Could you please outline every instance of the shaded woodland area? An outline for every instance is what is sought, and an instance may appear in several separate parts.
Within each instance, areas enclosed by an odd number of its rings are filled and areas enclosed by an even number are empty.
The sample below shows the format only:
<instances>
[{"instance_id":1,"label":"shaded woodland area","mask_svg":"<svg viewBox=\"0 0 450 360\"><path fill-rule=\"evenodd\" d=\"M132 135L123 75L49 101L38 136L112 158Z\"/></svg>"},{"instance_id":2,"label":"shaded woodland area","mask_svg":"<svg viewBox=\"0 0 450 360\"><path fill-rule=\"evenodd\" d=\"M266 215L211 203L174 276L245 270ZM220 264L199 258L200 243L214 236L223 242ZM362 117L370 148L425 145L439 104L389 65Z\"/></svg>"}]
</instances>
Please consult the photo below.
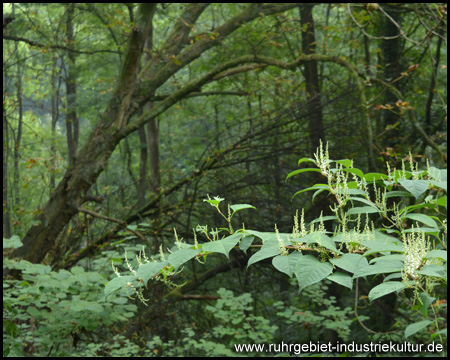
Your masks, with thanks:
<instances>
[{"instance_id":1,"label":"shaded woodland area","mask_svg":"<svg viewBox=\"0 0 450 360\"><path fill-rule=\"evenodd\" d=\"M232 225L223 220L232 213L226 204L252 204L233 217L233 227L265 232L290 233L297 209L307 223L333 214L331 196L300 191L328 181L317 171L286 179L291 172L311 166L297 162L302 158L312 158L321 144L327 144L330 159L353 159L353 167L367 174L405 167L443 170L447 168L447 5L440 3L422 4L254 3L49 4L3 3L3 238L21 242L24 246L4 246L4 277L9 291L4 299L4 355L61 356L175 356L233 356L232 343L268 343L404 341L403 333L413 315L425 311L413 309L418 292L392 293L369 304L367 296L374 283L362 280L351 290L329 281L312 285L299 294L295 279L276 271L270 260L246 267L253 252L234 249L225 257L209 256L207 261L193 259L166 276L150 280L141 296L149 301L130 300L125 290L108 301L103 294L105 285L114 277L114 266L124 273L138 266L135 257L145 246L147 256L162 260L180 237L189 244L208 241L200 236L204 226L213 231ZM434 219L439 225L437 250L446 250L446 190L437 178L438 186ZM433 308L437 327L446 313L446 289L434 292L440 307ZM205 200L217 196L225 199L218 213ZM429 332L416 330L414 342L431 341ZM416 204L427 203L425 196L407 188L415 197ZM337 224L329 221L322 230L337 234ZM413 206L414 197L404 203Z\"/></svg>"}]
</instances>

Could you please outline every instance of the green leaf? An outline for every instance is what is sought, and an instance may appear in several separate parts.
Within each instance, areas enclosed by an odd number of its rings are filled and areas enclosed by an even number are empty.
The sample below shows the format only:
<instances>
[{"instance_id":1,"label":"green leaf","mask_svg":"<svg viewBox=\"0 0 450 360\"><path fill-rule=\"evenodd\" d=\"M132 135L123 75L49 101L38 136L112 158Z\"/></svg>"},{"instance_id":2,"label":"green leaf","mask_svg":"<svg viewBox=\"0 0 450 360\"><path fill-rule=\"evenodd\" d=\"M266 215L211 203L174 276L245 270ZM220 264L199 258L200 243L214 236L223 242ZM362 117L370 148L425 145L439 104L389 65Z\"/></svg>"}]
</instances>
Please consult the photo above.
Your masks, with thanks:
<instances>
[{"instance_id":1,"label":"green leaf","mask_svg":"<svg viewBox=\"0 0 450 360\"><path fill-rule=\"evenodd\" d=\"M267 241L277 241L277 236L275 232L262 232L251 230L245 230L245 233L256 236L257 237L261 239L264 244ZM289 237L293 236L291 235L293 234L279 233L280 239L281 237L284 241L288 241L288 237Z\"/></svg>"},{"instance_id":2,"label":"green leaf","mask_svg":"<svg viewBox=\"0 0 450 360\"><path fill-rule=\"evenodd\" d=\"M333 252L337 253L341 253L336 247L336 245L334 241L329 237L325 234L320 232L315 232L306 235L295 240L295 242L300 242L309 244L313 244L314 243L324 247L325 248L332 251Z\"/></svg>"},{"instance_id":3,"label":"green leaf","mask_svg":"<svg viewBox=\"0 0 450 360\"><path fill-rule=\"evenodd\" d=\"M183 264L190 260L200 253L203 249L198 249L187 248L176 251L169 255L168 260L169 263L173 266L175 271Z\"/></svg>"},{"instance_id":4,"label":"green leaf","mask_svg":"<svg viewBox=\"0 0 450 360\"><path fill-rule=\"evenodd\" d=\"M436 200L436 203L440 206L446 207L447 205L447 197L446 195L441 197Z\"/></svg>"},{"instance_id":5,"label":"green leaf","mask_svg":"<svg viewBox=\"0 0 450 360\"><path fill-rule=\"evenodd\" d=\"M428 310L429 306L437 299L434 297L432 297L425 292L419 293L420 301L416 301L416 303L412 308L413 311L418 310L426 317L428 317Z\"/></svg>"},{"instance_id":6,"label":"green leaf","mask_svg":"<svg viewBox=\"0 0 450 360\"><path fill-rule=\"evenodd\" d=\"M352 277L347 274L340 272L335 272L327 277L327 279L328 279L339 284L348 288L351 290L352 288Z\"/></svg>"},{"instance_id":7,"label":"green leaf","mask_svg":"<svg viewBox=\"0 0 450 360\"><path fill-rule=\"evenodd\" d=\"M427 258L439 258L447 262L447 251L441 250L432 250L424 257Z\"/></svg>"},{"instance_id":8,"label":"green leaf","mask_svg":"<svg viewBox=\"0 0 450 360\"><path fill-rule=\"evenodd\" d=\"M425 225L430 226L437 229L439 228L437 222L436 224L435 220L428 216L424 214L414 213L410 213L406 215L405 214L404 218L407 218L424 223Z\"/></svg>"},{"instance_id":9,"label":"green leaf","mask_svg":"<svg viewBox=\"0 0 450 360\"><path fill-rule=\"evenodd\" d=\"M439 169L434 167L430 167L428 173L430 177L437 181L447 182L447 169Z\"/></svg>"},{"instance_id":10,"label":"green leaf","mask_svg":"<svg viewBox=\"0 0 450 360\"><path fill-rule=\"evenodd\" d=\"M384 180L388 178L387 175L379 173L368 173L364 175L364 179L368 182L378 181L380 180Z\"/></svg>"},{"instance_id":11,"label":"green leaf","mask_svg":"<svg viewBox=\"0 0 450 360\"><path fill-rule=\"evenodd\" d=\"M223 239L202 244L202 250L208 252L220 253L223 254L228 257L231 250L236 245L243 235L242 233L236 233L234 234L229 236Z\"/></svg>"},{"instance_id":12,"label":"green leaf","mask_svg":"<svg viewBox=\"0 0 450 360\"><path fill-rule=\"evenodd\" d=\"M385 197L388 198L397 196L402 197L411 197L413 196L410 192L406 191L390 191L392 192L388 192Z\"/></svg>"},{"instance_id":13,"label":"green leaf","mask_svg":"<svg viewBox=\"0 0 450 360\"><path fill-rule=\"evenodd\" d=\"M298 174L306 172L317 172L321 173L321 170L317 168L304 168L306 169L302 169L296 170L292 172L287 175L286 180L287 180L291 177Z\"/></svg>"},{"instance_id":14,"label":"green leaf","mask_svg":"<svg viewBox=\"0 0 450 360\"><path fill-rule=\"evenodd\" d=\"M425 266L421 269L420 270L416 270L416 272L422 275L436 277L440 278L447 279L447 274L446 267L441 265L434 265L430 264Z\"/></svg>"},{"instance_id":15,"label":"green leaf","mask_svg":"<svg viewBox=\"0 0 450 360\"><path fill-rule=\"evenodd\" d=\"M446 191L447 191L447 182L439 181L435 181L431 180L430 183L436 187L443 189Z\"/></svg>"},{"instance_id":16,"label":"green leaf","mask_svg":"<svg viewBox=\"0 0 450 360\"><path fill-rule=\"evenodd\" d=\"M379 211L378 207L375 204L368 200L364 198L358 197L349 197L348 200L350 200L362 202Z\"/></svg>"},{"instance_id":17,"label":"green leaf","mask_svg":"<svg viewBox=\"0 0 450 360\"><path fill-rule=\"evenodd\" d=\"M309 255L304 255L298 259L295 269L295 274L299 283L299 293L307 286L318 282L325 278L333 272L333 266L328 262L320 262L315 256Z\"/></svg>"},{"instance_id":18,"label":"green leaf","mask_svg":"<svg viewBox=\"0 0 450 360\"><path fill-rule=\"evenodd\" d=\"M390 282L386 282L382 283L371 289L368 296L370 301L372 302L376 299L391 293L403 290L406 286L403 282L399 282L389 281Z\"/></svg>"},{"instance_id":19,"label":"green leaf","mask_svg":"<svg viewBox=\"0 0 450 360\"><path fill-rule=\"evenodd\" d=\"M381 233L379 239L361 241L360 244L370 249L365 252L364 256L368 256L375 253L394 252L404 252L404 244L398 239L391 237L385 236L384 238Z\"/></svg>"},{"instance_id":20,"label":"green leaf","mask_svg":"<svg viewBox=\"0 0 450 360\"><path fill-rule=\"evenodd\" d=\"M316 197L317 196L324 191L328 189L322 189L317 191L313 194L312 201L313 205Z\"/></svg>"},{"instance_id":21,"label":"green leaf","mask_svg":"<svg viewBox=\"0 0 450 360\"><path fill-rule=\"evenodd\" d=\"M203 199L204 202L207 202L213 206L217 206L224 200L225 200L224 198L216 197L213 198L215 199Z\"/></svg>"},{"instance_id":22,"label":"green leaf","mask_svg":"<svg viewBox=\"0 0 450 360\"><path fill-rule=\"evenodd\" d=\"M353 277L356 278L371 275L381 274L385 274L402 271L404 268L403 262L399 261L380 261L375 264L366 267L358 268Z\"/></svg>"},{"instance_id":23,"label":"green leaf","mask_svg":"<svg viewBox=\"0 0 450 360\"><path fill-rule=\"evenodd\" d=\"M410 325L405 329L405 338L407 338L412 335L422 330L432 323L432 321L430 320L422 320L424 321L417 322Z\"/></svg>"},{"instance_id":24,"label":"green leaf","mask_svg":"<svg viewBox=\"0 0 450 360\"><path fill-rule=\"evenodd\" d=\"M363 173L360 169L354 168L346 168L341 170L343 171L352 173L356 175L361 179L365 178Z\"/></svg>"},{"instance_id":25,"label":"green leaf","mask_svg":"<svg viewBox=\"0 0 450 360\"><path fill-rule=\"evenodd\" d=\"M140 266L137 272L138 277L142 279L144 282L144 284L146 284L150 278L159 273L161 269L162 269L168 264L168 260L163 262L154 262L146 263Z\"/></svg>"},{"instance_id":26,"label":"green leaf","mask_svg":"<svg viewBox=\"0 0 450 360\"><path fill-rule=\"evenodd\" d=\"M248 204L238 204L234 205L231 205L230 207L233 211L232 217L233 216L235 212L245 209L255 209L257 208L253 206Z\"/></svg>"},{"instance_id":27,"label":"green leaf","mask_svg":"<svg viewBox=\"0 0 450 360\"><path fill-rule=\"evenodd\" d=\"M255 253L249 260L247 266L247 268L251 265L257 262L280 254L280 252L278 240L274 240L266 241L258 252Z\"/></svg>"},{"instance_id":28,"label":"green leaf","mask_svg":"<svg viewBox=\"0 0 450 360\"><path fill-rule=\"evenodd\" d=\"M347 213L349 215L359 214L378 213L382 213L382 211L372 206L365 206L361 207L355 207L350 209Z\"/></svg>"},{"instance_id":29,"label":"green leaf","mask_svg":"<svg viewBox=\"0 0 450 360\"><path fill-rule=\"evenodd\" d=\"M255 237L253 236L244 236L240 241L239 248L246 253L246 251L252 244Z\"/></svg>"},{"instance_id":30,"label":"green leaf","mask_svg":"<svg viewBox=\"0 0 450 360\"><path fill-rule=\"evenodd\" d=\"M315 160L310 158L302 158L298 161L298 165L299 165L303 162L310 162L315 163Z\"/></svg>"},{"instance_id":31,"label":"green leaf","mask_svg":"<svg viewBox=\"0 0 450 360\"><path fill-rule=\"evenodd\" d=\"M116 278L115 278L110 281L106 284L104 292L106 297L109 295L113 292L125 286L130 282L138 278L135 276L121 276Z\"/></svg>"},{"instance_id":32,"label":"green leaf","mask_svg":"<svg viewBox=\"0 0 450 360\"><path fill-rule=\"evenodd\" d=\"M283 255L279 255L273 258L272 263L275 268L291 277L292 277L293 274L295 270L296 263L297 263L299 258L303 256L301 252L297 251L295 251L288 255L289 256Z\"/></svg>"},{"instance_id":33,"label":"green leaf","mask_svg":"<svg viewBox=\"0 0 450 360\"><path fill-rule=\"evenodd\" d=\"M355 273L358 268L363 268L369 265L366 257L360 254L356 254L348 253L338 258L333 258L329 261L334 265L338 267L351 273Z\"/></svg>"},{"instance_id":34,"label":"green leaf","mask_svg":"<svg viewBox=\"0 0 450 360\"><path fill-rule=\"evenodd\" d=\"M407 180L401 179L400 178L399 183L417 199L425 192L428 190L429 185L429 181L427 180Z\"/></svg>"}]
</instances>

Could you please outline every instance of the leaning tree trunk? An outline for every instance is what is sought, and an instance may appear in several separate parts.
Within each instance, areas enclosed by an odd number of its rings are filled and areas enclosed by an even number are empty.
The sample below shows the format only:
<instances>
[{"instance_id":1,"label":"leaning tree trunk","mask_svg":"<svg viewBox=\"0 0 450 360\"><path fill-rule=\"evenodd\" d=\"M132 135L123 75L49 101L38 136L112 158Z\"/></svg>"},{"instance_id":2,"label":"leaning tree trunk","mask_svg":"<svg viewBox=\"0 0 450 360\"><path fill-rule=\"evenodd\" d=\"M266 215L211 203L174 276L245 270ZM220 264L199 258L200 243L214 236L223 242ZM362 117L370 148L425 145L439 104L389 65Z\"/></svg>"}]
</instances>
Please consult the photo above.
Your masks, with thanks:
<instances>
[{"instance_id":1,"label":"leaning tree trunk","mask_svg":"<svg viewBox=\"0 0 450 360\"><path fill-rule=\"evenodd\" d=\"M140 4L139 18L131 34L126 60L123 66L119 84L109 104L98 125L67 171L65 175L53 193L44 209L36 218L37 224L31 227L22 240L24 246L15 251L14 255L32 262L40 262L55 244L56 239L65 226L78 211L79 206L86 201L85 196L92 185L97 179L100 173L104 170L113 151L121 139L120 130L124 128L131 113L131 99L136 87L138 70L145 40L152 19L156 4Z\"/></svg>"}]
</instances>

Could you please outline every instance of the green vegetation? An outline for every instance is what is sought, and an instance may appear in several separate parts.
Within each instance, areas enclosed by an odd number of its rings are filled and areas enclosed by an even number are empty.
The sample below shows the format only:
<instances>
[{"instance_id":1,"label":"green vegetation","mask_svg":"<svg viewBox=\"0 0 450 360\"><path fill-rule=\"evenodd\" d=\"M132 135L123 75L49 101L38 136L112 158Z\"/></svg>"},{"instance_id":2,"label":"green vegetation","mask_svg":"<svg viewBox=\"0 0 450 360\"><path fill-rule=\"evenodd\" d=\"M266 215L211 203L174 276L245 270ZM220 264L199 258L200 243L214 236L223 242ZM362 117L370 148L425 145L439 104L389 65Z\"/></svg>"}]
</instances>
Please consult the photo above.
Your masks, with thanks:
<instances>
[{"instance_id":1,"label":"green vegetation","mask_svg":"<svg viewBox=\"0 0 450 360\"><path fill-rule=\"evenodd\" d=\"M272 356L447 356L447 147L446 4L326 4L270 3L241 4L183 3L77 4L7 3L3 5L3 356ZM361 347L325 349L325 344ZM385 343L399 348L382 349Z\"/></svg>"}]
</instances>

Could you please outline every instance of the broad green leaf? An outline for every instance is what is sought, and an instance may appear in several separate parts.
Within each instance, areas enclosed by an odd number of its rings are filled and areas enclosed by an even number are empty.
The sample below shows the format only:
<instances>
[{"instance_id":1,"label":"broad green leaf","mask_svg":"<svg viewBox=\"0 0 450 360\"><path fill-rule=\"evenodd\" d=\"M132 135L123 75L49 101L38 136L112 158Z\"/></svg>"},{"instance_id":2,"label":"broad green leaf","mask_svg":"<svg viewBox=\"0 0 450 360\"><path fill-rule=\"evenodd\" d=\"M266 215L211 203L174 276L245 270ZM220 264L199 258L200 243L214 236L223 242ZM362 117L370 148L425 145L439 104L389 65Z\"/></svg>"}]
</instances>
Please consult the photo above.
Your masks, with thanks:
<instances>
[{"instance_id":1,"label":"broad green leaf","mask_svg":"<svg viewBox=\"0 0 450 360\"><path fill-rule=\"evenodd\" d=\"M435 181L431 180L430 183L436 187L444 189L446 192L447 190L447 182L439 181Z\"/></svg>"},{"instance_id":2,"label":"broad green leaf","mask_svg":"<svg viewBox=\"0 0 450 360\"><path fill-rule=\"evenodd\" d=\"M237 205L232 205L229 207L233 210L233 214L232 214L233 216L235 212L245 209L255 209L257 208L253 206L248 204L235 204Z\"/></svg>"},{"instance_id":3,"label":"broad green leaf","mask_svg":"<svg viewBox=\"0 0 450 360\"><path fill-rule=\"evenodd\" d=\"M348 253L338 258L333 258L329 261L334 265L338 267L351 273L356 273L357 269L369 266L367 258L360 254L356 254Z\"/></svg>"},{"instance_id":4,"label":"broad green leaf","mask_svg":"<svg viewBox=\"0 0 450 360\"><path fill-rule=\"evenodd\" d=\"M430 320L422 320L424 321L417 322L410 325L405 329L405 338L407 338L412 335L422 330L432 323L432 321Z\"/></svg>"},{"instance_id":5,"label":"broad green leaf","mask_svg":"<svg viewBox=\"0 0 450 360\"><path fill-rule=\"evenodd\" d=\"M202 244L202 250L208 252L220 253L223 254L228 257L229 253L238 242L243 235L242 233L236 233L234 234L229 236L223 239Z\"/></svg>"},{"instance_id":6,"label":"broad green leaf","mask_svg":"<svg viewBox=\"0 0 450 360\"><path fill-rule=\"evenodd\" d=\"M428 190L429 185L429 181L427 180L407 180L401 179L400 178L399 183L417 199L424 193Z\"/></svg>"},{"instance_id":7,"label":"broad green leaf","mask_svg":"<svg viewBox=\"0 0 450 360\"><path fill-rule=\"evenodd\" d=\"M434 297L432 297L425 292L419 293L420 301L416 301L416 303L412 308L413 312L414 310L418 310L426 317L428 317L428 310L429 306L437 299Z\"/></svg>"},{"instance_id":8,"label":"broad green leaf","mask_svg":"<svg viewBox=\"0 0 450 360\"><path fill-rule=\"evenodd\" d=\"M255 253L249 260L247 266L247 268L251 265L257 262L280 254L280 252L278 240L274 239L276 240L267 241L264 243L260 250Z\"/></svg>"},{"instance_id":9,"label":"broad green leaf","mask_svg":"<svg viewBox=\"0 0 450 360\"><path fill-rule=\"evenodd\" d=\"M320 232L315 232L306 235L295 240L295 242L300 242L309 244L313 244L314 243L319 245L336 253L340 253L340 252L336 247L336 245L334 241L329 237L325 234Z\"/></svg>"},{"instance_id":10,"label":"broad green leaf","mask_svg":"<svg viewBox=\"0 0 450 360\"><path fill-rule=\"evenodd\" d=\"M322 262L318 260L315 256L309 255L304 255L298 259L295 269L295 274L299 283L299 293L307 286L318 282L325 278L333 272L333 266L328 262Z\"/></svg>"},{"instance_id":11,"label":"broad green leaf","mask_svg":"<svg viewBox=\"0 0 450 360\"><path fill-rule=\"evenodd\" d=\"M321 170L317 168L306 168L302 169L296 170L292 172L287 175L286 180L287 180L291 177L298 174L306 172L317 172L321 173Z\"/></svg>"},{"instance_id":12,"label":"broad green leaf","mask_svg":"<svg viewBox=\"0 0 450 360\"><path fill-rule=\"evenodd\" d=\"M290 277L292 277L292 273L290 269L290 267L288 255L277 255L279 256L275 256L272 260L272 265L279 271L284 273Z\"/></svg>"},{"instance_id":13,"label":"broad green leaf","mask_svg":"<svg viewBox=\"0 0 450 360\"><path fill-rule=\"evenodd\" d=\"M430 167L428 172L429 176L435 180L435 181L439 181L446 182L447 180L447 169L439 169L434 167Z\"/></svg>"},{"instance_id":14,"label":"broad green leaf","mask_svg":"<svg viewBox=\"0 0 450 360\"><path fill-rule=\"evenodd\" d=\"M393 292L396 292L404 289L406 286L403 282L399 282L389 281L391 282L386 282L382 283L371 289L368 296L371 302L380 297L384 296Z\"/></svg>"},{"instance_id":15,"label":"broad green leaf","mask_svg":"<svg viewBox=\"0 0 450 360\"><path fill-rule=\"evenodd\" d=\"M441 250L432 250L424 257L427 258L439 258L447 262L447 251Z\"/></svg>"},{"instance_id":16,"label":"broad green leaf","mask_svg":"<svg viewBox=\"0 0 450 360\"><path fill-rule=\"evenodd\" d=\"M286 274L291 278L295 270L296 263L297 263L299 258L303 256L301 252L297 251L295 251L287 255L279 255L274 257L272 261L273 266L281 272L285 273Z\"/></svg>"},{"instance_id":17,"label":"broad green leaf","mask_svg":"<svg viewBox=\"0 0 450 360\"><path fill-rule=\"evenodd\" d=\"M424 214L414 213L410 213L406 215L405 214L404 218L407 218L424 223L426 225L430 226L430 227L438 229L438 225L435 221L435 220L428 216Z\"/></svg>"},{"instance_id":18,"label":"broad green leaf","mask_svg":"<svg viewBox=\"0 0 450 360\"><path fill-rule=\"evenodd\" d=\"M202 250L201 248L199 249L198 249L187 248L176 251L169 255L168 260L169 263L173 266L175 271L183 264L190 260L200 253Z\"/></svg>"},{"instance_id":19,"label":"broad green leaf","mask_svg":"<svg viewBox=\"0 0 450 360\"><path fill-rule=\"evenodd\" d=\"M443 206L446 207L447 205L447 196L445 196L447 195L443 196L437 199L436 202L439 206Z\"/></svg>"},{"instance_id":20,"label":"broad green leaf","mask_svg":"<svg viewBox=\"0 0 450 360\"><path fill-rule=\"evenodd\" d=\"M388 192L385 197L388 198L397 196L402 197L411 197L413 196L410 192L406 191L390 191L392 192Z\"/></svg>"},{"instance_id":21,"label":"broad green leaf","mask_svg":"<svg viewBox=\"0 0 450 360\"><path fill-rule=\"evenodd\" d=\"M240 241L239 248L246 253L246 251L252 244L255 237L253 236L244 236Z\"/></svg>"},{"instance_id":22,"label":"broad green leaf","mask_svg":"<svg viewBox=\"0 0 450 360\"><path fill-rule=\"evenodd\" d=\"M347 274L340 272L335 272L327 277L327 279L328 279L339 284L348 288L351 290L352 288L352 277Z\"/></svg>"},{"instance_id":23,"label":"broad green leaf","mask_svg":"<svg viewBox=\"0 0 450 360\"><path fill-rule=\"evenodd\" d=\"M354 168L345 168L347 169L342 169L342 171L348 172L352 173L356 175L361 179L365 178L363 173L360 169Z\"/></svg>"},{"instance_id":24,"label":"broad green leaf","mask_svg":"<svg viewBox=\"0 0 450 360\"><path fill-rule=\"evenodd\" d=\"M434 228L422 227L412 227L412 228L404 230L405 233L423 233L430 234L438 238L439 233L439 229Z\"/></svg>"},{"instance_id":25,"label":"broad green leaf","mask_svg":"<svg viewBox=\"0 0 450 360\"><path fill-rule=\"evenodd\" d=\"M404 254L390 254L392 255L387 255L380 257L376 257L370 260L369 264L374 264L378 262L389 261L395 260L398 261L403 261L404 259Z\"/></svg>"},{"instance_id":26,"label":"broad green leaf","mask_svg":"<svg viewBox=\"0 0 450 360\"><path fill-rule=\"evenodd\" d=\"M446 266L439 265L435 265L429 264L431 265L425 265L422 269L418 270L416 270L416 272L422 275L431 276L440 278L447 279L447 275Z\"/></svg>"},{"instance_id":27,"label":"broad green leaf","mask_svg":"<svg viewBox=\"0 0 450 360\"><path fill-rule=\"evenodd\" d=\"M159 273L161 269L162 269L168 264L168 260L163 262L152 262L146 263L140 266L137 272L138 277L144 281L144 284L146 284L150 278Z\"/></svg>"},{"instance_id":28,"label":"broad green leaf","mask_svg":"<svg viewBox=\"0 0 450 360\"><path fill-rule=\"evenodd\" d=\"M361 241L360 244L370 249L365 252L364 256L368 256L375 253L394 252L404 252L404 244L398 239L392 237L384 236L378 233L380 238L373 240L369 240Z\"/></svg>"},{"instance_id":29,"label":"broad green leaf","mask_svg":"<svg viewBox=\"0 0 450 360\"><path fill-rule=\"evenodd\" d=\"M121 276L116 278L115 278L110 281L106 284L104 292L106 297L112 293L113 292L125 286L130 282L138 278L135 276Z\"/></svg>"},{"instance_id":30,"label":"broad green leaf","mask_svg":"<svg viewBox=\"0 0 450 360\"><path fill-rule=\"evenodd\" d=\"M267 241L277 241L277 236L275 232L262 232L251 230L245 230L245 233L256 236L257 237L261 239L264 244ZM292 237L292 234L283 233L279 233L280 238L287 242L288 238L288 237Z\"/></svg>"},{"instance_id":31,"label":"broad green leaf","mask_svg":"<svg viewBox=\"0 0 450 360\"><path fill-rule=\"evenodd\" d=\"M364 179L368 182L378 181L380 180L384 180L388 178L387 175L379 173L368 173L364 175Z\"/></svg>"},{"instance_id":32,"label":"broad green leaf","mask_svg":"<svg viewBox=\"0 0 450 360\"><path fill-rule=\"evenodd\" d=\"M384 262L377 262L376 264L365 267L358 268L353 277L354 278L366 276L370 275L385 274L402 271L404 268L403 262L399 261L388 261Z\"/></svg>"},{"instance_id":33,"label":"broad green leaf","mask_svg":"<svg viewBox=\"0 0 450 360\"><path fill-rule=\"evenodd\" d=\"M375 204L368 200L364 198L358 197L349 197L348 200L350 200L362 202L379 211L378 207Z\"/></svg>"},{"instance_id":34,"label":"broad green leaf","mask_svg":"<svg viewBox=\"0 0 450 360\"><path fill-rule=\"evenodd\" d=\"M372 206L364 206L360 207L355 207L350 209L347 213L349 215L359 214L376 213L382 213L382 211Z\"/></svg>"}]
</instances>

